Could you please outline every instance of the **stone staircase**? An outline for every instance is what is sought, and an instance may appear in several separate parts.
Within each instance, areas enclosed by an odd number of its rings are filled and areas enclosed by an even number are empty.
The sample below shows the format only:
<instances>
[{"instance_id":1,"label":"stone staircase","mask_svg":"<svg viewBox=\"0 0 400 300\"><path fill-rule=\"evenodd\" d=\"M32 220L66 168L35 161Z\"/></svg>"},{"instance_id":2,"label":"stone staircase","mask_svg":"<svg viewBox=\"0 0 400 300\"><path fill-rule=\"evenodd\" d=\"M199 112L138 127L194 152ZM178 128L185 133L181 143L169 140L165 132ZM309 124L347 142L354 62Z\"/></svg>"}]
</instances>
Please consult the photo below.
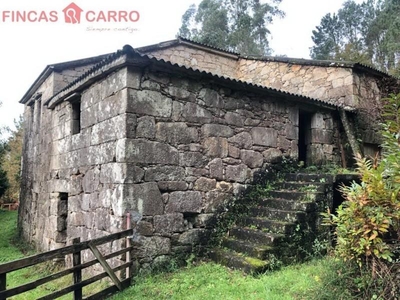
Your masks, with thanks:
<instances>
[{"instance_id":1,"label":"stone staircase","mask_svg":"<svg viewBox=\"0 0 400 300\"><path fill-rule=\"evenodd\" d=\"M293 259L294 249L291 241L296 231L303 231L310 230L315 233L318 227L317 223L320 212L324 211L332 192L333 179L331 175L297 173L284 174L282 181L275 184L274 189L270 191L267 198L258 200L249 210L248 215L238 222L238 225L230 229L227 235L223 240L220 247L213 249L210 253L210 258L217 262L232 268L242 270L248 273L258 273L273 268L273 259L286 263Z\"/></svg>"}]
</instances>

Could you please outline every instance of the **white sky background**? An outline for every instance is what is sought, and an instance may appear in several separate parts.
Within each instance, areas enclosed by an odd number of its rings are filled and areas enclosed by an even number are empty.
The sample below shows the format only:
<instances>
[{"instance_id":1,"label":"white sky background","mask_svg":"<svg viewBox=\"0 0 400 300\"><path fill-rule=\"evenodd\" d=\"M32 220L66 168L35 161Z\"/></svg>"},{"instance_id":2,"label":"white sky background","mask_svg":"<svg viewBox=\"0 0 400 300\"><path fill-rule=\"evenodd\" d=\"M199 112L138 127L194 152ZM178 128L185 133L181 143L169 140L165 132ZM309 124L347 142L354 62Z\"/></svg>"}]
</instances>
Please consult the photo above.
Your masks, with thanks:
<instances>
[{"instance_id":1,"label":"white sky background","mask_svg":"<svg viewBox=\"0 0 400 300\"><path fill-rule=\"evenodd\" d=\"M23 23L0 22L0 101L4 103L0 109L0 125L13 126L13 122L23 111L23 105L18 102L48 64L78 59L116 51L126 44L136 47L148 45L174 38L181 24L181 16L192 3L198 4L201 0L116 0L108 1L88 0L72 0L85 11L114 10L137 10L140 14L140 20L135 23L88 23L82 20L80 24L65 24L62 10L73 1L69 0L16 0L12 1L0 1L0 15L2 11L13 10L58 11L59 22ZM311 39L312 31L320 22L322 16L329 12L336 12L345 0L283 0L280 8L286 12L286 18L275 21L269 28L272 34L270 45L276 55L285 55L298 58L309 58L309 49L313 44ZM90 26L94 27L119 28L130 27L136 29L133 33L126 32L95 32L86 30Z\"/></svg>"}]
</instances>

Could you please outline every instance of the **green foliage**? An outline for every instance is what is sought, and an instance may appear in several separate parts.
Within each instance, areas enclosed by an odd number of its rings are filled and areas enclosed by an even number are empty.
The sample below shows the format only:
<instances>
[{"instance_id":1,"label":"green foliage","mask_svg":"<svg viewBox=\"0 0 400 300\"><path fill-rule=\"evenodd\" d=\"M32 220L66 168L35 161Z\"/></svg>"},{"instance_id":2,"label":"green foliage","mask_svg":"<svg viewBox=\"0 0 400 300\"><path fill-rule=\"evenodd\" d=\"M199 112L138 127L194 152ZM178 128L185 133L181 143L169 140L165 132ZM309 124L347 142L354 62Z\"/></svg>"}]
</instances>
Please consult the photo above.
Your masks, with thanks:
<instances>
[{"instance_id":1,"label":"green foliage","mask_svg":"<svg viewBox=\"0 0 400 300\"><path fill-rule=\"evenodd\" d=\"M3 195L0 194L0 198L5 202L16 202L19 200L20 180L20 172L22 151L23 129L23 121L21 116L18 121L15 121L15 130L8 130L9 136L5 143L4 152L3 158L0 154L0 164L5 174L8 185ZM0 179L1 177L1 169L0 171Z\"/></svg>"},{"instance_id":2,"label":"green foliage","mask_svg":"<svg viewBox=\"0 0 400 300\"><path fill-rule=\"evenodd\" d=\"M325 214L325 223L336 226L335 232L337 239L336 254L343 259L356 262L360 267L360 276L359 289L364 299L382 295L382 299L393 299L393 295L398 294L398 286L394 269L400 268L400 161L400 95L392 95L386 101L384 117L387 121L383 125L383 131L382 158L373 160L357 157L358 170L361 175L361 183L353 183L349 186L340 187L346 201L338 208L336 216L329 212ZM369 272L369 276L361 274Z\"/></svg>"},{"instance_id":3,"label":"green foliage","mask_svg":"<svg viewBox=\"0 0 400 300\"><path fill-rule=\"evenodd\" d=\"M358 5L354 0L350 0L345 2L337 14L328 14L323 17L320 24L312 33L312 38L314 45L311 49L310 55L314 59L354 61L366 64L373 64L380 69L390 72L394 75L400 75L400 62L399 58L400 50L400 41L398 37L400 33L400 4L398 0L368 0Z\"/></svg>"},{"instance_id":4,"label":"green foliage","mask_svg":"<svg viewBox=\"0 0 400 300\"><path fill-rule=\"evenodd\" d=\"M339 208L336 215L328 213L325 217L336 226L337 244L336 252L345 259L355 259L361 264L363 259L375 258L391 261L394 254L393 250L400 245L400 147L399 143L400 131L400 95L392 95L390 99L386 99L387 103L384 107L386 122L383 126L383 153L381 161L372 161L366 158L357 157L358 170L361 175L361 184L353 182L350 186L344 186L340 189L346 200Z\"/></svg>"},{"instance_id":5,"label":"green foliage","mask_svg":"<svg viewBox=\"0 0 400 300\"><path fill-rule=\"evenodd\" d=\"M182 24L178 34L186 38L192 39L195 41L221 48L239 52L246 55L264 55L269 53L268 35L270 33L266 26L272 22L275 16L283 17L284 13L277 8L282 0L270 0L262 4L260 0L202 0L198 7L191 5L182 17Z\"/></svg>"},{"instance_id":6,"label":"green foliage","mask_svg":"<svg viewBox=\"0 0 400 300\"><path fill-rule=\"evenodd\" d=\"M5 130L6 132L6 128L4 128L0 127L0 198L3 196L9 187L9 182L8 180L6 171L4 169L3 164L3 160L6 154L7 146L4 140L3 139L3 134ZM2 102L0 100L0 107L2 106Z\"/></svg>"}]
</instances>

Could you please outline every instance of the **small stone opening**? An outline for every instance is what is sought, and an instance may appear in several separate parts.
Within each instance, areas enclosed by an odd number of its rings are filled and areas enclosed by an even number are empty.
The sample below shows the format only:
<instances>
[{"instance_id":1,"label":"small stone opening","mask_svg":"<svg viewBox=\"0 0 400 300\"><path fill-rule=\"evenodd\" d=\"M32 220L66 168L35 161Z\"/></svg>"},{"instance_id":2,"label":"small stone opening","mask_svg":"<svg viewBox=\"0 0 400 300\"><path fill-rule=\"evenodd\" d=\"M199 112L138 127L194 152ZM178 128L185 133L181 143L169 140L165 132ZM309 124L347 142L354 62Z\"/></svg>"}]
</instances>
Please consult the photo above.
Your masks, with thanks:
<instances>
[{"instance_id":1,"label":"small stone opening","mask_svg":"<svg viewBox=\"0 0 400 300\"><path fill-rule=\"evenodd\" d=\"M68 193L59 193L57 207L57 235L56 242L60 243L64 243L66 242L67 234L67 227L68 205Z\"/></svg>"},{"instance_id":2,"label":"small stone opening","mask_svg":"<svg viewBox=\"0 0 400 300\"><path fill-rule=\"evenodd\" d=\"M79 100L72 103L71 102L72 108L71 127L72 134L76 134L80 133L81 129L81 120L80 122L81 116L81 102L79 97Z\"/></svg>"},{"instance_id":3,"label":"small stone opening","mask_svg":"<svg viewBox=\"0 0 400 300\"><path fill-rule=\"evenodd\" d=\"M299 110L299 130L298 151L298 157L299 161L303 161L305 166L307 165L307 157L309 149L310 134L311 130L311 120L312 114L311 112L303 111Z\"/></svg>"}]
</instances>

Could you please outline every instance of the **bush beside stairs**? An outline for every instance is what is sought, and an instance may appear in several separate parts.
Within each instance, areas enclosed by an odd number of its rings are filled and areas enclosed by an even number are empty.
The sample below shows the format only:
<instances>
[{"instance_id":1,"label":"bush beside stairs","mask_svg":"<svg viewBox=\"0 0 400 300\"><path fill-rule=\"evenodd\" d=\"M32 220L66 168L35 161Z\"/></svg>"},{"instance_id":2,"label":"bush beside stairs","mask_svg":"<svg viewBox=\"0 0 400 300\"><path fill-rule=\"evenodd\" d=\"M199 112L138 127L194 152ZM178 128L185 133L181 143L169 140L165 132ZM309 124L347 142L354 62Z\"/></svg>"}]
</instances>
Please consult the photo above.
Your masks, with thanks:
<instances>
[{"instance_id":1,"label":"bush beside stairs","mask_svg":"<svg viewBox=\"0 0 400 300\"><path fill-rule=\"evenodd\" d=\"M234 269L239 269L249 273L259 273L276 267L277 262L284 263L299 259L299 254L296 243L312 243L313 239L318 233L318 227L319 213L325 210L332 190L333 180L332 175L296 173L283 174L281 181L275 184L273 189L269 192L267 197L258 199L249 207L248 212L227 234L223 239L220 246L210 251L210 259ZM301 239L295 237L295 234L302 235ZM301 247L311 248L311 245L303 245Z\"/></svg>"}]
</instances>

